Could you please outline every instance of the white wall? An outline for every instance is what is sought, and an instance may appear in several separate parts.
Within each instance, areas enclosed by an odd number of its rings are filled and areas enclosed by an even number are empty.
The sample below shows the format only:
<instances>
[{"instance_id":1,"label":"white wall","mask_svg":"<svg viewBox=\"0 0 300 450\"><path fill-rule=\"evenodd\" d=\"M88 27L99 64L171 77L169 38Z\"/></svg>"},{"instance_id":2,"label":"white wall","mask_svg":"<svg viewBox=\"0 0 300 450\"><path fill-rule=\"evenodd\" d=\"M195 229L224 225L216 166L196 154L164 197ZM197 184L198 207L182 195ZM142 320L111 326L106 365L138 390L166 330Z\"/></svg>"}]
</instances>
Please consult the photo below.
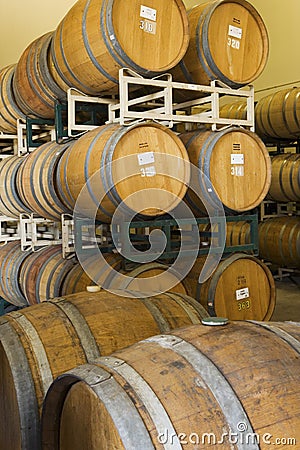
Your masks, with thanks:
<instances>
[{"instance_id":1,"label":"white wall","mask_svg":"<svg viewBox=\"0 0 300 450\"><path fill-rule=\"evenodd\" d=\"M62 18L75 2L75 0L0 0L0 68L17 62L21 54L28 44L38 37L47 32L54 30Z\"/></svg>"}]
</instances>

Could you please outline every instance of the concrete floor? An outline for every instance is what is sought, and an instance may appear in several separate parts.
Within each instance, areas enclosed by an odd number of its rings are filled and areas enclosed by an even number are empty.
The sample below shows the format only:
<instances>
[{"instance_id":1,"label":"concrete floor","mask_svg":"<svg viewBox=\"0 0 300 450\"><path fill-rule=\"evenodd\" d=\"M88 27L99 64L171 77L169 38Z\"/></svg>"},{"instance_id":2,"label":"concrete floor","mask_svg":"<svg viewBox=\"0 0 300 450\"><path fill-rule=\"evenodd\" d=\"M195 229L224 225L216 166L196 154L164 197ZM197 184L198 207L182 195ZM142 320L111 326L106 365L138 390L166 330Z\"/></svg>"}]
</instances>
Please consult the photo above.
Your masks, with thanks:
<instances>
[{"instance_id":1,"label":"concrete floor","mask_svg":"<svg viewBox=\"0 0 300 450\"><path fill-rule=\"evenodd\" d=\"M300 277L294 278L292 279L287 277L282 279L282 281L276 281L276 304L274 312L272 316L271 321L295 321L300 322Z\"/></svg>"}]
</instances>

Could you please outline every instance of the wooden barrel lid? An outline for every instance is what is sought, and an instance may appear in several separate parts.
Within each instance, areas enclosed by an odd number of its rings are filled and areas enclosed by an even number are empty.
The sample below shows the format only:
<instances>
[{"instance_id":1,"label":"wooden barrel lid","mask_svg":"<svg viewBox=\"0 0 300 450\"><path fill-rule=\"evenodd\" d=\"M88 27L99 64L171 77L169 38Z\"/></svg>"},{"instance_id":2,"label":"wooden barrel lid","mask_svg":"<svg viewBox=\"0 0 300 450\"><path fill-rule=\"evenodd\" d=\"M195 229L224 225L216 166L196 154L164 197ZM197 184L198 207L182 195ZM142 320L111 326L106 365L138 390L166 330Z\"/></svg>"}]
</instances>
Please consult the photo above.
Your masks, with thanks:
<instances>
[{"instance_id":1,"label":"wooden barrel lid","mask_svg":"<svg viewBox=\"0 0 300 450\"><path fill-rule=\"evenodd\" d=\"M215 6L203 25L207 27L207 37L210 54L218 71L226 78L240 84L248 84L258 77L265 67L268 55L268 37L266 28L262 19L254 7L249 3L243 0L227 0L214 2Z\"/></svg>"},{"instance_id":2,"label":"wooden barrel lid","mask_svg":"<svg viewBox=\"0 0 300 450\"><path fill-rule=\"evenodd\" d=\"M119 47L119 53L130 62L140 68L155 72L160 72L168 69L176 65L183 57L187 48L189 39L188 30L188 21L184 5L181 0L152 0L150 5L145 6L144 0L126 0L126 7L123 0L115 0L112 5L111 20L107 20L107 25L108 31L114 33L114 37L110 35L110 39L115 39L116 43Z\"/></svg>"},{"instance_id":3,"label":"wooden barrel lid","mask_svg":"<svg viewBox=\"0 0 300 450\"><path fill-rule=\"evenodd\" d=\"M235 128L230 130L226 130L215 143L211 152L209 171L209 178L215 190L225 207L235 211L241 212L253 209L260 204L267 194L271 180L271 164L268 152L262 141L253 133Z\"/></svg>"},{"instance_id":4,"label":"wooden barrel lid","mask_svg":"<svg viewBox=\"0 0 300 450\"><path fill-rule=\"evenodd\" d=\"M113 167L112 174L114 180L122 180L115 184L117 194L130 209L147 216L155 216L169 211L176 207L184 196L186 192L190 174L189 161L185 147L179 138L167 128L153 123L145 123L127 130L118 140L113 153L113 160L117 165ZM121 158L131 156L129 165ZM137 197L131 196L139 191L144 191Z\"/></svg>"},{"instance_id":5,"label":"wooden barrel lid","mask_svg":"<svg viewBox=\"0 0 300 450\"><path fill-rule=\"evenodd\" d=\"M200 202L203 198L209 205L219 208L220 200L228 212L242 212L250 210L258 206L266 196L271 182L271 163L269 154L264 144L256 134L242 128L232 127L222 131L214 132L200 130L182 134L180 137L185 144L192 164L196 165L203 173L199 179L200 197L190 190L188 196L196 206L200 205L200 210L206 211Z\"/></svg>"},{"instance_id":6,"label":"wooden barrel lid","mask_svg":"<svg viewBox=\"0 0 300 450\"><path fill-rule=\"evenodd\" d=\"M212 277L208 292L208 307L211 314L213 311L216 316L228 317L231 320L269 320L273 312L275 305L275 283L271 273L265 264L250 255L235 254L221 262L216 271Z\"/></svg>"}]
</instances>

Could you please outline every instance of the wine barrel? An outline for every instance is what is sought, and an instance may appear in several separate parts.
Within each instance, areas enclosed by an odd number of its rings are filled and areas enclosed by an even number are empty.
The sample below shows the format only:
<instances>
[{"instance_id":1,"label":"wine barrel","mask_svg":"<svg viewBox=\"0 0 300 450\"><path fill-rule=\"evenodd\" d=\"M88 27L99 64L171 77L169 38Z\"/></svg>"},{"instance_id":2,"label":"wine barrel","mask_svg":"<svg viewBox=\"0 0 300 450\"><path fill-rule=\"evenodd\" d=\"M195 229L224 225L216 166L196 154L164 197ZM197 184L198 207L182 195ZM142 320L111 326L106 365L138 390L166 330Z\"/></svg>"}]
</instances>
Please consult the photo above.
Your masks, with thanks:
<instances>
[{"instance_id":1,"label":"wine barrel","mask_svg":"<svg viewBox=\"0 0 300 450\"><path fill-rule=\"evenodd\" d=\"M278 91L263 98L258 101L255 109L256 131L261 137L268 138L294 139L300 137L300 88L292 88Z\"/></svg>"},{"instance_id":2,"label":"wine barrel","mask_svg":"<svg viewBox=\"0 0 300 450\"><path fill-rule=\"evenodd\" d=\"M26 204L22 200L21 193L18 187L17 180L18 174L24 158L21 158L16 156L12 156L2 160L0 163L0 211L3 215L14 218L19 218L19 214L26 212L30 212L30 210Z\"/></svg>"},{"instance_id":3,"label":"wine barrel","mask_svg":"<svg viewBox=\"0 0 300 450\"><path fill-rule=\"evenodd\" d=\"M70 87L74 87L87 94L96 95L105 92L116 92L118 88L119 69L124 67L129 68L144 76L151 77L167 71L181 60L187 49L189 38L187 14L183 2L179 0L151 0L151 7L145 6L142 0L127 0L126 7L122 1L111 2L92 0L79 0L66 15L56 29L52 44L52 59L54 67L60 79Z\"/></svg>"},{"instance_id":4,"label":"wine barrel","mask_svg":"<svg viewBox=\"0 0 300 450\"><path fill-rule=\"evenodd\" d=\"M11 133L15 134L17 130L17 120L20 118L25 120L26 117L17 104L14 96L13 89L13 79L15 71L15 65L11 65L4 68L0 71L0 131L7 133Z\"/></svg>"},{"instance_id":5,"label":"wine barrel","mask_svg":"<svg viewBox=\"0 0 300 450\"><path fill-rule=\"evenodd\" d=\"M196 301L186 296L166 293L156 297L144 298L129 298L102 291L94 294L85 292L47 302L12 313L0 318L0 400L1 406L0 417L0 448L17 450L26 449L40 450L40 412L45 394L53 379L80 364L93 361L97 356L109 354L116 350L155 334L168 331L175 328L199 323L207 314Z\"/></svg>"},{"instance_id":6,"label":"wine barrel","mask_svg":"<svg viewBox=\"0 0 300 450\"><path fill-rule=\"evenodd\" d=\"M225 130L216 132L206 131L194 131L179 135L187 149L191 162L203 172L205 177L199 175L199 188L204 200L213 207L218 208L217 198L219 198L223 205L225 210L231 213L248 211L258 206L266 196L271 182L271 164L268 152L264 144L256 134L241 128L231 127ZM190 188L186 196L186 200L198 216L206 213L206 209L202 201Z\"/></svg>"},{"instance_id":7,"label":"wine barrel","mask_svg":"<svg viewBox=\"0 0 300 450\"><path fill-rule=\"evenodd\" d=\"M57 297L61 295L61 291L65 277L72 268L75 263L75 258L65 259L62 256L62 250L61 245L52 245L54 246L45 247L29 256L23 265L20 276L23 291L29 304L32 305Z\"/></svg>"},{"instance_id":8,"label":"wine barrel","mask_svg":"<svg viewBox=\"0 0 300 450\"><path fill-rule=\"evenodd\" d=\"M183 294L187 294L187 290L181 281L182 278L180 274L173 270L167 265L154 262L152 263L142 264L130 271L122 272L127 278L123 280L114 279L113 277L108 277L106 281L106 286L110 289L116 289L150 293L154 296L156 291L158 293L168 291Z\"/></svg>"},{"instance_id":9,"label":"wine barrel","mask_svg":"<svg viewBox=\"0 0 300 450\"><path fill-rule=\"evenodd\" d=\"M251 230L249 222L245 221L239 221L233 222L235 221L230 222L226 221L226 246L231 246L246 245L251 243L251 236L250 232ZM211 223L199 225L199 230L203 232L217 232L218 230L217 226L211 227ZM206 237L200 241L213 243L215 246L219 242L217 237L204 236Z\"/></svg>"},{"instance_id":10,"label":"wine barrel","mask_svg":"<svg viewBox=\"0 0 300 450\"><path fill-rule=\"evenodd\" d=\"M167 128L156 123L148 122L128 127L124 127L117 125L109 125L96 128L72 143L62 156L58 165L57 174L57 186L62 200L72 211L80 194L81 201L77 205L77 212L88 217L94 217L97 210L97 218L103 222L110 222L117 206L124 202L122 209L133 214L139 213L151 217L163 214L177 206L186 193L190 175L189 159L185 148L178 136ZM99 206L101 195L103 195L103 201ZM137 200L134 194L140 194ZM81 192L85 185L85 191Z\"/></svg>"},{"instance_id":11,"label":"wine barrel","mask_svg":"<svg viewBox=\"0 0 300 450\"><path fill-rule=\"evenodd\" d=\"M283 154L272 156L272 178L269 192L269 196L273 200L280 202L300 201L300 154L285 153Z\"/></svg>"},{"instance_id":12,"label":"wine barrel","mask_svg":"<svg viewBox=\"0 0 300 450\"><path fill-rule=\"evenodd\" d=\"M208 311L210 315L226 317L232 320L262 320L266 321L270 319L274 310L275 304L276 293L274 280L270 271L266 265L258 259L250 255L239 253L235 253L220 262L217 268L211 276L202 284L198 283L199 276L207 257L201 257L197 259L192 269L184 281L185 286L189 295L197 299Z\"/></svg>"},{"instance_id":13,"label":"wine barrel","mask_svg":"<svg viewBox=\"0 0 300 450\"><path fill-rule=\"evenodd\" d=\"M247 102L238 101L233 103L228 103L220 107L219 114L220 117L233 119L242 120L246 120L247 118Z\"/></svg>"},{"instance_id":14,"label":"wine barrel","mask_svg":"<svg viewBox=\"0 0 300 450\"><path fill-rule=\"evenodd\" d=\"M90 450L123 449L206 449L212 446L227 449L267 449L277 438L296 445L300 438L299 393L300 371L300 328L298 323L262 323L234 322L222 327L195 325L163 335L151 337L107 357L99 357L91 364L82 365L56 379L49 389L44 404L42 420L42 448L54 450L79 450L86 447Z\"/></svg>"},{"instance_id":15,"label":"wine barrel","mask_svg":"<svg viewBox=\"0 0 300 450\"><path fill-rule=\"evenodd\" d=\"M71 213L71 210L67 209L60 199L56 182L56 171L58 163L64 151L68 148L69 144L60 145L55 142L47 142L36 149L24 158L18 174L17 183L23 201L31 211L40 217L52 220L60 221L62 213Z\"/></svg>"},{"instance_id":16,"label":"wine barrel","mask_svg":"<svg viewBox=\"0 0 300 450\"><path fill-rule=\"evenodd\" d=\"M292 268L300 268L300 224L299 217L282 216L282 217L271 218L263 221L259 224L259 253L260 257L267 261L269 261L276 265Z\"/></svg>"},{"instance_id":17,"label":"wine barrel","mask_svg":"<svg viewBox=\"0 0 300 450\"><path fill-rule=\"evenodd\" d=\"M20 241L12 241L0 247L0 295L8 302L18 306L22 306L27 305L27 301L22 290L20 283L20 273L22 265L27 257L29 256L30 252L21 251Z\"/></svg>"},{"instance_id":18,"label":"wine barrel","mask_svg":"<svg viewBox=\"0 0 300 450\"><path fill-rule=\"evenodd\" d=\"M73 268L70 270L65 279L61 291L61 295L67 295L79 292L85 291L88 286L95 284L102 287L106 280L109 274L108 270L101 262L99 255L94 255L83 259L84 267L80 264L75 264ZM118 270L121 268L122 259L119 254L109 253L103 253L102 256L113 269Z\"/></svg>"},{"instance_id":19,"label":"wine barrel","mask_svg":"<svg viewBox=\"0 0 300 450\"><path fill-rule=\"evenodd\" d=\"M188 16L190 28L190 41L188 49L182 60L172 72L175 80L207 85L216 78L234 89L253 82L264 70L268 57L269 45L267 31L263 21L255 8L245 0L216 0L197 5L188 11Z\"/></svg>"},{"instance_id":20,"label":"wine barrel","mask_svg":"<svg viewBox=\"0 0 300 450\"><path fill-rule=\"evenodd\" d=\"M226 245L230 246L245 245L250 244L251 242L251 238L250 231L251 231L249 222L245 221L238 221L236 222L227 222L226 239Z\"/></svg>"},{"instance_id":21,"label":"wine barrel","mask_svg":"<svg viewBox=\"0 0 300 450\"><path fill-rule=\"evenodd\" d=\"M49 119L54 118L55 113L54 108L56 100L62 101L66 100L66 94L57 84L51 75L48 61L53 32L49 32L30 43L21 56L16 66L15 74L13 83L13 87L16 100L20 108L25 115Z\"/></svg>"}]
</instances>

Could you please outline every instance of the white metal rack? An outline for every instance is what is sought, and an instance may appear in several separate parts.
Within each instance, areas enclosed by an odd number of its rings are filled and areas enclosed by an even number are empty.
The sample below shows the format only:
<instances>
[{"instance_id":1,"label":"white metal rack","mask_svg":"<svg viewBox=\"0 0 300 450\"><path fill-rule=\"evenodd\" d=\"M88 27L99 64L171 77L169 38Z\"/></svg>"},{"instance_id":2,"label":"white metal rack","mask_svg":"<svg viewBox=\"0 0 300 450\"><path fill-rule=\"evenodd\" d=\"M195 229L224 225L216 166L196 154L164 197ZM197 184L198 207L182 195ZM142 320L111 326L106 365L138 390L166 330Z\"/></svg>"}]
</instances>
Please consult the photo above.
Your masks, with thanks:
<instances>
[{"instance_id":1,"label":"white metal rack","mask_svg":"<svg viewBox=\"0 0 300 450\"><path fill-rule=\"evenodd\" d=\"M31 214L24 213L20 215L20 227L21 247L22 251L30 249L34 251L38 248L46 245L50 245L61 244L62 241L61 236L61 230L60 223L49 220L43 218L35 217ZM38 228L42 225L46 225L46 230L42 234Z\"/></svg>"},{"instance_id":2,"label":"white metal rack","mask_svg":"<svg viewBox=\"0 0 300 450\"><path fill-rule=\"evenodd\" d=\"M91 97L73 88L69 89L67 93L68 138L78 137L80 132L84 133L97 127L98 125L81 124L76 122L76 104L80 102L85 103L107 105L108 112L106 124L117 123L121 125L131 125L142 121L151 120L161 123L171 128L176 124L184 123L187 127L193 124L205 124L210 125L213 131L234 125L248 128L254 132L254 87L250 86L239 89L232 89L218 81L214 81L208 86L175 82L170 74L164 74L158 77L151 79L144 78L131 70L124 68L119 71L119 100L115 100L114 96L106 97ZM22 250L32 249L33 251L42 246L46 245L61 244L64 258L74 251L74 222L72 216L62 215L61 222L55 222L24 213L20 215L20 219L0 218L0 223L9 220L15 220L17 224L17 231L13 237L0 232L0 243L20 239ZM0 159L12 154L20 156L35 149L29 147L26 138L26 124L20 118L17 122L17 135L9 135L0 133L0 146L5 148L6 142L9 142L10 154L0 153ZM232 119L220 116L220 99L224 96L232 96L244 99L247 104L247 119ZM33 141L42 138L52 141L56 140L55 126L42 124L31 124L31 137ZM107 243L111 240L109 228L103 227L94 239L90 237L88 232L82 235L83 243L88 246ZM186 91L192 91L194 100L180 101L174 101L179 91L182 99ZM46 225L46 232L40 232L41 225ZM144 94L147 90L152 93ZM5 144L1 146L1 139Z\"/></svg>"},{"instance_id":3,"label":"white metal rack","mask_svg":"<svg viewBox=\"0 0 300 450\"><path fill-rule=\"evenodd\" d=\"M241 89L232 89L221 82L216 80L211 82L210 86L175 82L170 74L164 74L158 77L150 79L144 78L130 69L122 68L119 72L119 101L113 98L91 97L73 88L69 89L67 94L68 106L68 137L74 137L74 132L84 132L94 129L97 125L80 124L76 122L76 103L90 103L108 105L108 119L106 123L118 123L122 125L128 125L145 120L152 120L162 123L171 128L177 123L210 124L214 132L221 127L236 126L244 127L254 131L254 86L248 86ZM220 100L222 96L227 96L243 98L247 104L247 119L233 119L219 116ZM180 102L174 102L175 90L182 92L192 91L196 99ZM148 89L156 90L156 92L134 98L129 98L136 92L138 87L141 91ZM205 107L205 111L197 113L194 112L196 106Z\"/></svg>"},{"instance_id":4,"label":"white metal rack","mask_svg":"<svg viewBox=\"0 0 300 450\"><path fill-rule=\"evenodd\" d=\"M120 100L118 104L109 104L109 118L108 123L119 123L122 125L130 125L136 121L147 120L152 120L160 122L172 128L175 123L196 123L211 124L213 132L223 126L242 126L254 131L254 89L252 85L242 89L234 90L219 81L212 81L210 86L181 83L173 81L171 74L165 74L152 79L146 79L131 70L123 68L119 72L119 88ZM245 99L247 104L247 119L235 119L220 117L220 96L230 96L241 97ZM174 99L176 96L175 90L181 90L181 96L183 92L191 91L198 97L197 99L174 103ZM131 92L134 92L133 87L156 89L156 92L136 98L130 99ZM189 112L190 108L205 105L206 111L194 114Z\"/></svg>"},{"instance_id":5,"label":"white metal rack","mask_svg":"<svg viewBox=\"0 0 300 450\"><path fill-rule=\"evenodd\" d=\"M61 215L61 222L57 222L42 218L36 217L32 214L22 213L18 219L0 215L0 244L4 244L16 240L20 240L21 251L25 251L29 249L33 251L40 247L50 245L61 244L63 256L65 259L69 254L74 253L74 222L72 216L65 214Z\"/></svg>"},{"instance_id":6,"label":"white metal rack","mask_svg":"<svg viewBox=\"0 0 300 450\"><path fill-rule=\"evenodd\" d=\"M22 119L18 119L17 124L17 143L18 141L17 150L17 156L21 156L29 152L34 151L36 147L32 147L28 146L27 138L26 134L27 128L26 123ZM43 124L39 125L37 124L31 125L32 133L33 133L32 138L33 141L38 139L45 138L50 141L55 141L56 139L55 130L55 126Z\"/></svg>"},{"instance_id":7,"label":"white metal rack","mask_svg":"<svg viewBox=\"0 0 300 450\"><path fill-rule=\"evenodd\" d=\"M4 158L18 153L18 137L16 133L16 135L3 133L4 132L0 132L0 158L2 159Z\"/></svg>"},{"instance_id":8,"label":"white metal rack","mask_svg":"<svg viewBox=\"0 0 300 450\"><path fill-rule=\"evenodd\" d=\"M74 137L74 132L80 131L84 132L92 130L98 126L96 125L78 124L76 121L76 103L86 103L107 105L108 109L112 105L116 104L118 102L113 98L94 97L89 96L74 88L70 88L67 92L67 99L68 121L68 137Z\"/></svg>"},{"instance_id":9,"label":"white metal rack","mask_svg":"<svg viewBox=\"0 0 300 450\"><path fill-rule=\"evenodd\" d=\"M20 240L20 225L18 220L14 218L12 218L5 216L0 216L0 242L2 245L7 243L11 241ZM12 228L13 225L13 230Z\"/></svg>"}]
</instances>

